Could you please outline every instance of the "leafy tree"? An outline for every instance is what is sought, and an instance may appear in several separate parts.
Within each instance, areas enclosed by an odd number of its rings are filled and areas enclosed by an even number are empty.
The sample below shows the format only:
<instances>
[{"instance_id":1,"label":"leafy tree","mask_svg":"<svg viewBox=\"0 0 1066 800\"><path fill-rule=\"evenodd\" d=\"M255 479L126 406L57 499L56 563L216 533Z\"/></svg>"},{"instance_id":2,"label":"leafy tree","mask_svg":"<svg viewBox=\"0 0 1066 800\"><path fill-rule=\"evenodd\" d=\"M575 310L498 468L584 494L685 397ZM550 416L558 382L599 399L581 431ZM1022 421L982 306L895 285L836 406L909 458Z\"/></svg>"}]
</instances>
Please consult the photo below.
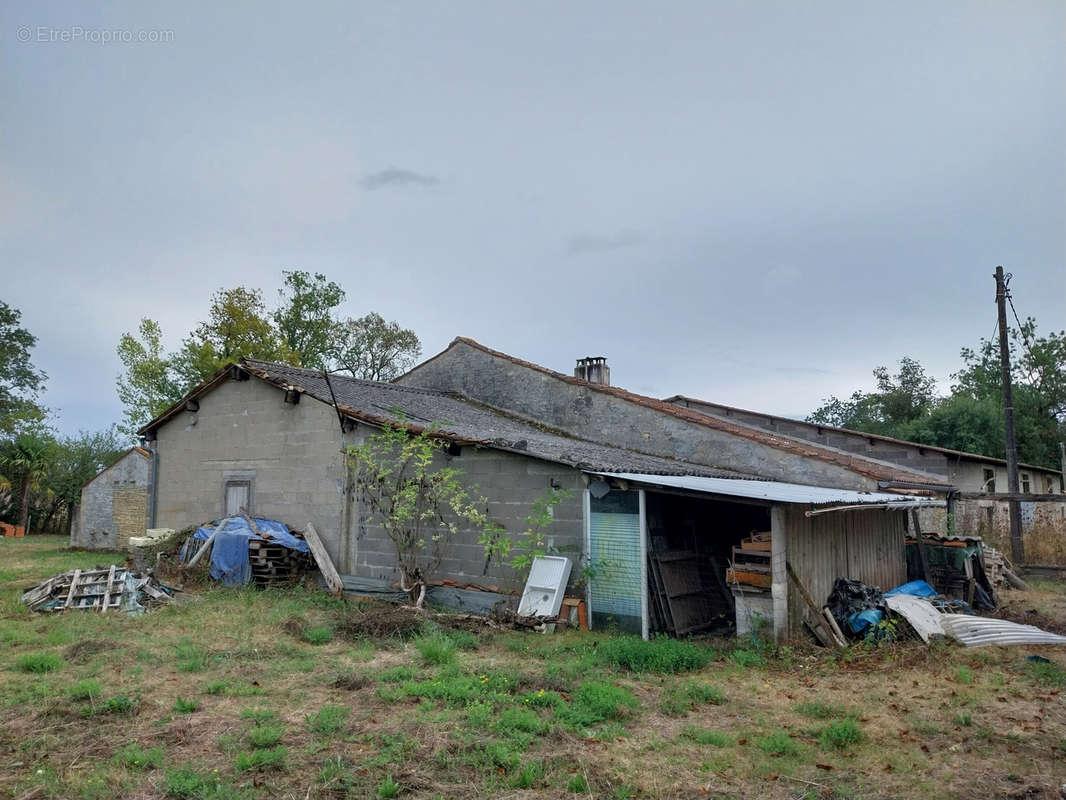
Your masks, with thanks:
<instances>
[{"instance_id":1,"label":"leafy tree","mask_svg":"<svg viewBox=\"0 0 1066 800\"><path fill-rule=\"evenodd\" d=\"M37 432L22 432L12 439L4 441L0 447L0 469L11 485L18 487L19 507L18 524L27 529L31 490L37 488L48 472L55 454L55 442L50 436Z\"/></svg>"},{"instance_id":2,"label":"leafy tree","mask_svg":"<svg viewBox=\"0 0 1066 800\"><path fill-rule=\"evenodd\" d=\"M47 490L49 503L41 522L41 527L47 529L50 521L55 517L71 520L74 507L80 502L82 486L104 467L113 462L129 447L116 425L104 430L95 432L82 431L74 436L61 438L55 444L53 458L48 471L41 481L42 487Z\"/></svg>"},{"instance_id":3,"label":"leafy tree","mask_svg":"<svg viewBox=\"0 0 1066 800\"><path fill-rule=\"evenodd\" d=\"M846 401L831 395L806 421L890 436L898 436L903 427L924 417L936 404L935 381L916 360L904 356L899 362L900 368L894 377L885 366L879 366L873 372L878 388L872 392L855 391Z\"/></svg>"},{"instance_id":4,"label":"leafy tree","mask_svg":"<svg viewBox=\"0 0 1066 800\"><path fill-rule=\"evenodd\" d=\"M21 312L0 300L0 435L11 435L26 426L41 423L46 412L36 402L37 395L43 387L47 376L32 364L30 352L38 341L29 331L20 326Z\"/></svg>"},{"instance_id":5,"label":"leafy tree","mask_svg":"<svg viewBox=\"0 0 1066 800\"><path fill-rule=\"evenodd\" d=\"M421 352L421 342L412 330L401 328L397 322L387 322L378 314L372 312L358 319L348 319L341 326L334 344L333 357L338 366L356 378L379 381L388 381L402 374L414 365Z\"/></svg>"},{"instance_id":6,"label":"leafy tree","mask_svg":"<svg viewBox=\"0 0 1066 800\"><path fill-rule=\"evenodd\" d=\"M164 354L162 344L162 332L158 323L148 318L143 318L139 325L139 338L125 332L120 339L117 352L125 371L116 378L118 396L124 407L124 422L120 427L120 431L131 437L145 424L179 400L184 391L174 374L171 358Z\"/></svg>"},{"instance_id":7,"label":"leafy tree","mask_svg":"<svg viewBox=\"0 0 1066 800\"><path fill-rule=\"evenodd\" d=\"M311 274L304 271L284 271L284 287L279 291L281 306L273 313L273 319L284 345L292 355L293 363L306 368L322 369L326 368L333 341L333 330L337 325L331 312L344 300L346 294L340 286L320 273Z\"/></svg>"},{"instance_id":8,"label":"leafy tree","mask_svg":"<svg viewBox=\"0 0 1066 800\"><path fill-rule=\"evenodd\" d=\"M418 609L424 606L427 582L436 573L452 542L463 526L484 530L489 520L479 507L485 499L472 496L461 480L462 471L448 465L444 454L448 446L446 441L434 436L434 427L418 433L409 432L403 423L384 427L379 433L369 436L363 444L348 449L348 456L356 475L356 487L370 523L380 525L393 543L401 576L401 588L410 593Z\"/></svg>"},{"instance_id":9,"label":"leafy tree","mask_svg":"<svg viewBox=\"0 0 1066 800\"><path fill-rule=\"evenodd\" d=\"M217 291L213 297L207 320L200 323L190 336L184 340L182 348L172 359L173 366L184 389L188 390L211 376L223 366L244 357L273 361L292 361L292 355L282 340L264 304L261 290L237 287L232 289Z\"/></svg>"}]
</instances>

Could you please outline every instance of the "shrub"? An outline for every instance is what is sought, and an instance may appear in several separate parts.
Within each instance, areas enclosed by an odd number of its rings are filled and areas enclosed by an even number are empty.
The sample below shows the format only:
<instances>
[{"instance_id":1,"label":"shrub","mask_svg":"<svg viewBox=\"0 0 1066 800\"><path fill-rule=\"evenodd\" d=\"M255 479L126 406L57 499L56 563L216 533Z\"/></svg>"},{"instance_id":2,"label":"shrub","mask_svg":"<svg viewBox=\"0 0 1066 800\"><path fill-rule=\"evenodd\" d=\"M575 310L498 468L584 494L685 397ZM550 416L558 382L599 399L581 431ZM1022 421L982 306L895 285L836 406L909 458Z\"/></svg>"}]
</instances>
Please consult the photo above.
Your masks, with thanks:
<instances>
[{"instance_id":1,"label":"shrub","mask_svg":"<svg viewBox=\"0 0 1066 800\"><path fill-rule=\"evenodd\" d=\"M58 654L50 652L44 652L40 653L31 653L25 654L19 657L16 662L16 668L20 671L30 673L45 673L57 670L64 666L65 662Z\"/></svg>"},{"instance_id":2,"label":"shrub","mask_svg":"<svg viewBox=\"0 0 1066 800\"><path fill-rule=\"evenodd\" d=\"M280 725L257 725L247 732L247 738L250 744L256 748L269 748L277 745L285 732L285 727Z\"/></svg>"},{"instance_id":3,"label":"shrub","mask_svg":"<svg viewBox=\"0 0 1066 800\"><path fill-rule=\"evenodd\" d=\"M69 696L74 700L92 700L94 696L98 696L102 691L101 683L94 679L83 679L74 684L68 691Z\"/></svg>"},{"instance_id":4,"label":"shrub","mask_svg":"<svg viewBox=\"0 0 1066 800\"><path fill-rule=\"evenodd\" d=\"M851 717L832 723L822 730L819 736L819 740L822 746L827 749L838 749L843 750L862 741L865 737L857 721Z\"/></svg>"},{"instance_id":5,"label":"shrub","mask_svg":"<svg viewBox=\"0 0 1066 800\"><path fill-rule=\"evenodd\" d=\"M110 698L97 706L84 708L82 711L83 716L90 716L104 714L128 714L133 712L137 705L137 701L127 696L121 695Z\"/></svg>"},{"instance_id":6,"label":"shrub","mask_svg":"<svg viewBox=\"0 0 1066 800\"><path fill-rule=\"evenodd\" d=\"M395 782L390 774L377 786L377 797L385 799L398 797L401 788L399 784Z\"/></svg>"},{"instance_id":7,"label":"shrub","mask_svg":"<svg viewBox=\"0 0 1066 800\"><path fill-rule=\"evenodd\" d=\"M287 748L280 745L271 749L259 749L248 752L238 753L234 763L234 767L238 772L253 769L271 769L284 770L288 753Z\"/></svg>"},{"instance_id":8,"label":"shrub","mask_svg":"<svg viewBox=\"0 0 1066 800\"><path fill-rule=\"evenodd\" d=\"M706 647L660 635L648 641L635 636L623 636L619 635L600 641L596 651L596 658L600 663L638 673L672 674L702 668L716 657L716 652Z\"/></svg>"},{"instance_id":9,"label":"shrub","mask_svg":"<svg viewBox=\"0 0 1066 800\"><path fill-rule=\"evenodd\" d=\"M302 637L305 641L313 645L319 645L328 643L333 640L333 630L328 626L321 625L309 627L303 630Z\"/></svg>"},{"instance_id":10,"label":"shrub","mask_svg":"<svg viewBox=\"0 0 1066 800\"><path fill-rule=\"evenodd\" d=\"M166 770L164 784L164 791L168 797L179 798L194 798L204 796L210 796L211 781L190 768L183 767Z\"/></svg>"},{"instance_id":11,"label":"shrub","mask_svg":"<svg viewBox=\"0 0 1066 800\"><path fill-rule=\"evenodd\" d=\"M444 665L455 662L457 646L454 640L440 635L431 635L416 640L414 644L424 662L428 664Z\"/></svg>"},{"instance_id":12,"label":"shrub","mask_svg":"<svg viewBox=\"0 0 1066 800\"><path fill-rule=\"evenodd\" d=\"M144 749L133 743L130 743L116 752L114 760L125 767L143 770L149 770L162 766L164 755L163 747Z\"/></svg>"},{"instance_id":13,"label":"shrub","mask_svg":"<svg viewBox=\"0 0 1066 800\"><path fill-rule=\"evenodd\" d=\"M309 728L313 732L326 735L334 734L343 728L349 712L349 708L338 705L325 705L317 713L305 717Z\"/></svg>"},{"instance_id":14,"label":"shrub","mask_svg":"<svg viewBox=\"0 0 1066 800\"><path fill-rule=\"evenodd\" d=\"M177 698L174 706L174 710L179 713L192 713L200 709L199 702L194 699Z\"/></svg>"}]
</instances>

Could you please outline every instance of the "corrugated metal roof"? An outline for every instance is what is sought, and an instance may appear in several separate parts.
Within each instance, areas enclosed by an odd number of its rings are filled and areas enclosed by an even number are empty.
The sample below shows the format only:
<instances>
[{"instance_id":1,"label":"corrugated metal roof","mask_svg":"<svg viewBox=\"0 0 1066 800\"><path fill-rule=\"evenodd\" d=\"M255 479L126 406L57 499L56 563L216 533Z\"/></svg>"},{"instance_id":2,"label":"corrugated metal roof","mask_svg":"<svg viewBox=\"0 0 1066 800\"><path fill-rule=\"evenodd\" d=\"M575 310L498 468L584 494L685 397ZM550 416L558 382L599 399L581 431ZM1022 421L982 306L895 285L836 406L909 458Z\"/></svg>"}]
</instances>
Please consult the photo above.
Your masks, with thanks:
<instances>
[{"instance_id":1,"label":"corrugated metal roof","mask_svg":"<svg viewBox=\"0 0 1066 800\"><path fill-rule=\"evenodd\" d=\"M997 619L957 614L942 614L940 620L946 633L968 647L995 645L1035 644L1066 645L1066 637L1049 632L1033 626Z\"/></svg>"},{"instance_id":2,"label":"corrugated metal roof","mask_svg":"<svg viewBox=\"0 0 1066 800\"><path fill-rule=\"evenodd\" d=\"M879 505L909 508L923 506L945 507L945 501L931 498L923 498L880 492L865 492L770 481L752 481L709 477L652 475L636 473L597 472L593 474L636 482L705 493L786 503L820 505L838 504L857 505Z\"/></svg>"}]
</instances>

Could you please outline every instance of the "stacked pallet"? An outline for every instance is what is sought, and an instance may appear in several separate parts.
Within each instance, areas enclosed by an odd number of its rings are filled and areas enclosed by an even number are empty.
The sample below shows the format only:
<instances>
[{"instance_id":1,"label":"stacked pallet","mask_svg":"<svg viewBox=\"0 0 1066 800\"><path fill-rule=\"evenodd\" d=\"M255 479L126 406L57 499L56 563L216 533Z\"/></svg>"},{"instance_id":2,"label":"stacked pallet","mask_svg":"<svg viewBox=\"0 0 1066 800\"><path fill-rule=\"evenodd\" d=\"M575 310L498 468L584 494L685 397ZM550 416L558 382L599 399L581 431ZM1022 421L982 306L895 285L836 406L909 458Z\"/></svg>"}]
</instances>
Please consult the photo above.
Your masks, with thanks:
<instances>
[{"instance_id":1,"label":"stacked pallet","mask_svg":"<svg viewBox=\"0 0 1066 800\"><path fill-rule=\"evenodd\" d=\"M740 585L746 589L750 587L762 589L769 588L772 582L770 561L772 552L771 532L752 532L751 536L741 541L740 545L732 547L732 564L727 571L727 582L731 585Z\"/></svg>"},{"instance_id":2,"label":"stacked pallet","mask_svg":"<svg viewBox=\"0 0 1066 800\"><path fill-rule=\"evenodd\" d=\"M104 612L115 610L131 612L140 612L151 606L171 600L169 590L149 575L138 575L115 565L89 570L78 569L54 576L22 594L21 601L35 611L62 611L67 609L90 610Z\"/></svg>"},{"instance_id":3,"label":"stacked pallet","mask_svg":"<svg viewBox=\"0 0 1066 800\"><path fill-rule=\"evenodd\" d=\"M251 538L248 543L248 553L253 582L259 586L267 586L299 580L310 569L315 568L310 553L302 553L266 539ZM303 538L300 533L292 532L296 538Z\"/></svg>"}]
</instances>

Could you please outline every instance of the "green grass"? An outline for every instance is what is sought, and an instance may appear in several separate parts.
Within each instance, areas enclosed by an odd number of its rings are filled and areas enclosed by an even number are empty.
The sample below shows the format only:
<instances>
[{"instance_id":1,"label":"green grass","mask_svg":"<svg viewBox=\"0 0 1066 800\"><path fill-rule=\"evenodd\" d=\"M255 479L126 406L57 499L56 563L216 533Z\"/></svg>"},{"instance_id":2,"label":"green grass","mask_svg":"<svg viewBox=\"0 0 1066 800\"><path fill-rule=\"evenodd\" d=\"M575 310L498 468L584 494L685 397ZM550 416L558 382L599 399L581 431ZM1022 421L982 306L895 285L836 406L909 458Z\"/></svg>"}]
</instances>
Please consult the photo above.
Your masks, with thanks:
<instances>
[{"instance_id":1,"label":"green grass","mask_svg":"<svg viewBox=\"0 0 1066 800\"><path fill-rule=\"evenodd\" d=\"M544 762L537 760L533 760L525 763L511 781L510 784L513 788L522 789L531 789L543 782L545 773Z\"/></svg>"},{"instance_id":2,"label":"green grass","mask_svg":"<svg viewBox=\"0 0 1066 800\"><path fill-rule=\"evenodd\" d=\"M265 724L261 725L257 725L250 729L246 735L249 744L256 748L268 748L276 746L283 736L286 730L284 726L271 724Z\"/></svg>"},{"instance_id":3,"label":"green grass","mask_svg":"<svg viewBox=\"0 0 1066 800\"><path fill-rule=\"evenodd\" d=\"M394 798L398 796L401 790L400 786L393 778L390 773L377 787L376 792L377 797L386 799L390 798Z\"/></svg>"},{"instance_id":4,"label":"green grass","mask_svg":"<svg viewBox=\"0 0 1066 800\"><path fill-rule=\"evenodd\" d=\"M705 646L662 636L647 641L635 636L624 636L620 635L601 640L595 652L597 663L636 673L674 674L702 668L717 657L717 652Z\"/></svg>"},{"instance_id":5,"label":"green grass","mask_svg":"<svg viewBox=\"0 0 1066 800\"><path fill-rule=\"evenodd\" d=\"M239 772L255 769L265 769L282 770L286 769L288 751L286 747L280 745L271 749L257 749L250 752L241 752L237 754L234 763L234 769Z\"/></svg>"},{"instance_id":6,"label":"green grass","mask_svg":"<svg viewBox=\"0 0 1066 800\"><path fill-rule=\"evenodd\" d=\"M83 700L91 700L102 693L102 687L99 681L91 678L87 678L79 681L72 685L68 690L68 694L72 700L80 701Z\"/></svg>"},{"instance_id":7,"label":"green grass","mask_svg":"<svg viewBox=\"0 0 1066 800\"><path fill-rule=\"evenodd\" d=\"M83 716L130 714L136 710L139 701L124 695L119 695L110 698L99 704L83 708L82 711Z\"/></svg>"},{"instance_id":8,"label":"green grass","mask_svg":"<svg viewBox=\"0 0 1066 800\"><path fill-rule=\"evenodd\" d=\"M306 717L307 726L312 732L324 735L332 735L344 729L350 710L348 707L339 705L325 705L317 712Z\"/></svg>"},{"instance_id":9,"label":"green grass","mask_svg":"<svg viewBox=\"0 0 1066 800\"><path fill-rule=\"evenodd\" d=\"M819 741L823 748L830 749L845 750L862 742L865 737L858 722L851 717L831 723L819 733Z\"/></svg>"},{"instance_id":10,"label":"green grass","mask_svg":"<svg viewBox=\"0 0 1066 800\"><path fill-rule=\"evenodd\" d=\"M194 699L179 698L176 699L173 710L179 713L192 713L197 711L201 707L198 701Z\"/></svg>"},{"instance_id":11,"label":"green grass","mask_svg":"<svg viewBox=\"0 0 1066 800\"><path fill-rule=\"evenodd\" d=\"M418 670L409 666L397 666L382 670L375 676L378 681L386 683L402 683L410 681L417 677Z\"/></svg>"},{"instance_id":12,"label":"green grass","mask_svg":"<svg viewBox=\"0 0 1066 800\"><path fill-rule=\"evenodd\" d=\"M180 672L192 673L204 671L207 667L207 653L201 647L185 640L175 644L175 667Z\"/></svg>"},{"instance_id":13,"label":"green grass","mask_svg":"<svg viewBox=\"0 0 1066 800\"><path fill-rule=\"evenodd\" d=\"M51 672L60 669L65 665L65 661L58 654L51 652L43 652L39 653L29 653L19 656L14 664L18 671L37 674Z\"/></svg>"},{"instance_id":14,"label":"green grass","mask_svg":"<svg viewBox=\"0 0 1066 800\"><path fill-rule=\"evenodd\" d=\"M334 637L333 631L329 626L323 625L307 627L303 630L302 637L305 641L313 645L319 645L326 644L332 641Z\"/></svg>"},{"instance_id":15,"label":"green grass","mask_svg":"<svg viewBox=\"0 0 1066 800\"><path fill-rule=\"evenodd\" d=\"M575 774L568 779L566 786L567 791L573 794L589 794L590 790L589 783L583 774Z\"/></svg>"},{"instance_id":16,"label":"green grass","mask_svg":"<svg viewBox=\"0 0 1066 800\"><path fill-rule=\"evenodd\" d=\"M414 645L425 664L439 666L454 663L456 659L457 646L454 640L439 634L435 634L414 640Z\"/></svg>"},{"instance_id":17,"label":"green grass","mask_svg":"<svg viewBox=\"0 0 1066 800\"><path fill-rule=\"evenodd\" d=\"M840 705L828 704L818 701L806 701L798 704L794 707L795 712L804 716L816 719L831 719L842 718L852 715L846 707Z\"/></svg>"},{"instance_id":18,"label":"green grass","mask_svg":"<svg viewBox=\"0 0 1066 800\"><path fill-rule=\"evenodd\" d=\"M115 762L129 769L144 770L150 770L162 766L164 759L164 751L163 747L143 748L133 742L116 752L114 759Z\"/></svg>"},{"instance_id":19,"label":"green grass","mask_svg":"<svg viewBox=\"0 0 1066 800\"><path fill-rule=\"evenodd\" d=\"M625 688L601 682L590 681L580 685L572 696L571 702L560 706L556 711L556 718L571 728L586 729L599 723L624 718L639 706L639 701L630 691Z\"/></svg>"},{"instance_id":20,"label":"green grass","mask_svg":"<svg viewBox=\"0 0 1066 800\"><path fill-rule=\"evenodd\" d=\"M272 709L257 707L243 709L241 713L241 718L252 720L257 724L262 724L274 721L278 718L277 712Z\"/></svg>"},{"instance_id":21,"label":"green grass","mask_svg":"<svg viewBox=\"0 0 1066 800\"><path fill-rule=\"evenodd\" d=\"M755 742L756 746L765 753L772 756L796 756L800 754L801 748L785 731L776 731L764 737L756 737Z\"/></svg>"},{"instance_id":22,"label":"green grass","mask_svg":"<svg viewBox=\"0 0 1066 800\"><path fill-rule=\"evenodd\" d=\"M682 731L682 736L687 739L697 744L713 746L719 748L729 747L735 744L735 739L728 735L719 731L694 727L695 726L687 726Z\"/></svg>"},{"instance_id":23,"label":"green grass","mask_svg":"<svg viewBox=\"0 0 1066 800\"><path fill-rule=\"evenodd\" d=\"M960 684L972 684L975 679L974 671L969 667L965 665L960 665L956 668L955 675L955 681Z\"/></svg>"},{"instance_id":24,"label":"green grass","mask_svg":"<svg viewBox=\"0 0 1066 800\"><path fill-rule=\"evenodd\" d=\"M1066 669L1053 662L1026 662L1026 671L1029 678L1038 685L1054 689L1066 688Z\"/></svg>"},{"instance_id":25,"label":"green grass","mask_svg":"<svg viewBox=\"0 0 1066 800\"><path fill-rule=\"evenodd\" d=\"M686 680L665 686L660 701L660 711L670 716L679 716L705 704L718 705L726 701L722 690L699 680Z\"/></svg>"}]
</instances>

